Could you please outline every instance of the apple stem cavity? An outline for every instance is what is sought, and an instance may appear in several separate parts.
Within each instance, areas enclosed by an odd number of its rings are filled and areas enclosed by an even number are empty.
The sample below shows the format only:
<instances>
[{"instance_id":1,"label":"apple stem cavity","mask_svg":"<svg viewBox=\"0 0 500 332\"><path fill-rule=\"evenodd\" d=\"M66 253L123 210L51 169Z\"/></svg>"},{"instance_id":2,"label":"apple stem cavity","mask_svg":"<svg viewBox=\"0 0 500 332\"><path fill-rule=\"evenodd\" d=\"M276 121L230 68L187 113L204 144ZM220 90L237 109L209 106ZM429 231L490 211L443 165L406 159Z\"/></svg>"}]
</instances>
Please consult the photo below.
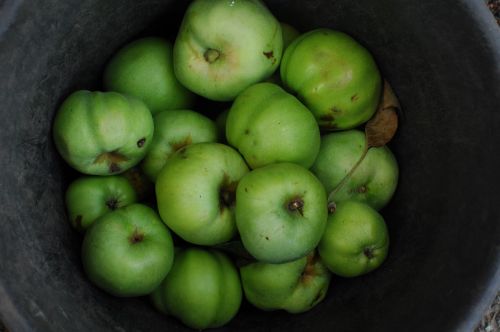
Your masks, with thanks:
<instances>
[{"instance_id":1,"label":"apple stem cavity","mask_svg":"<svg viewBox=\"0 0 500 332\"><path fill-rule=\"evenodd\" d=\"M334 201L330 201L327 206L328 212L329 214L333 214L336 210L336 203Z\"/></svg>"},{"instance_id":2,"label":"apple stem cavity","mask_svg":"<svg viewBox=\"0 0 500 332\"><path fill-rule=\"evenodd\" d=\"M374 254L372 249L370 248L364 248L363 253L368 259L370 259L374 258Z\"/></svg>"},{"instance_id":3,"label":"apple stem cavity","mask_svg":"<svg viewBox=\"0 0 500 332\"><path fill-rule=\"evenodd\" d=\"M236 188L238 183L230 180L228 175L224 173L224 177L220 188L219 193L220 210L223 211L224 208L228 208L233 206L235 202L236 198Z\"/></svg>"},{"instance_id":4,"label":"apple stem cavity","mask_svg":"<svg viewBox=\"0 0 500 332\"><path fill-rule=\"evenodd\" d=\"M288 203L287 207L290 212L294 212L296 211L302 216L303 216L303 212L304 202L302 198L294 198Z\"/></svg>"},{"instance_id":5,"label":"apple stem cavity","mask_svg":"<svg viewBox=\"0 0 500 332\"><path fill-rule=\"evenodd\" d=\"M115 173L121 171L120 163L128 161L130 159L115 151L110 151L112 152L105 152L97 156L95 160L94 159L94 164L99 164L104 162L108 162L109 164L109 172L111 173Z\"/></svg>"},{"instance_id":6,"label":"apple stem cavity","mask_svg":"<svg viewBox=\"0 0 500 332\"><path fill-rule=\"evenodd\" d=\"M134 233L132 235L129 239L130 243L132 244L136 244L144 240L144 234L140 232L139 232L137 228L135 228Z\"/></svg>"},{"instance_id":7,"label":"apple stem cavity","mask_svg":"<svg viewBox=\"0 0 500 332\"><path fill-rule=\"evenodd\" d=\"M115 210L119 207L119 203L118 199L114 198L111 198L106 201L106 206L111 210Z\"/></svg>"},{"instance_id":8,"label":"apple stem cavity","mask_svg":"<svg viewBox=\"0 0 500 332\"><path fill-rule=\"evenodd\" d=\"M205 60L209 63L213 63L219 59L221 53L218 50L209 48L205 51L204 56Z\"/></svg>"}]
</instances>

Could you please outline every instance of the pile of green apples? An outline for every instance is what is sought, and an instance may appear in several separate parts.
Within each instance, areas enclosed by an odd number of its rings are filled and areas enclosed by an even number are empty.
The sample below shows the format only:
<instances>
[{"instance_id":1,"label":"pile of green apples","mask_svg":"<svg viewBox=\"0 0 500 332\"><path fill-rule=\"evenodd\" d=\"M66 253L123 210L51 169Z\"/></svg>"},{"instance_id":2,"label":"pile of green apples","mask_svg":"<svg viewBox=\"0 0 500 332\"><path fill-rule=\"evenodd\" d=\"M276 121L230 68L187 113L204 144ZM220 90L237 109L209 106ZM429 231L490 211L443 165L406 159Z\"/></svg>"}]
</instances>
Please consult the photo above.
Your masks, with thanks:
<instances>
[{"instance_id":1,"label":"pile of green apples","mask_svg":"<svg viewBox=\"0 0 500 332\"><path fill-rule=\"evenodd\" d=\"M386 259L389 243L387 227L379 211L392 199L398 180L398 164L385 142L374 144L381 137L394 135L394 126L383 113L384 81L371 54L348 34L323 28L300 34L292 27L278 21L260 0L194 0L188 7L174 43L157 37L140 38L123 47L109 60L103 75L104 92L80 90L69 95L58 110L53 127L53 137L59 153L68 164L83 175L70 184L65 196L69 219L73 227L84 234L81 255L87 277L98 287L118 297L148 296L157 309L180 320L189 327L200 329L223 326L237 314L243 298L262 310L285 310L291 313L305 312L324 300L332 273L344 277L360 276L377 268ZM221 102L219 113L191 110L207 100Z\"/></svg>"}]
</instances>

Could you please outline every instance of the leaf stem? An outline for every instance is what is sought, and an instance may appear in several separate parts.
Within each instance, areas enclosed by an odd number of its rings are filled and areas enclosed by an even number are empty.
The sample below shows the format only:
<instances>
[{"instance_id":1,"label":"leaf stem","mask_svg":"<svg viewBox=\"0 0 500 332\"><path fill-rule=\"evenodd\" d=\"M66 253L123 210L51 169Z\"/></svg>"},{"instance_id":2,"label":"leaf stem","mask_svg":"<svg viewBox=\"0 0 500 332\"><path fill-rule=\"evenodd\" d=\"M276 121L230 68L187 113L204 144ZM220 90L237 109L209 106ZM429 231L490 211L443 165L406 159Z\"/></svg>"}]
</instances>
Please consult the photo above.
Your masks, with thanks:
<instances>
[{"instance_id":1,"label":"leaf stem","mask_svg":"<svg viewBox=\"0 0 500 332\"><path fill-rule=\"evenodd\" d=\"M361 155L357 162L355 163L351 169L344 177L334 190L329 194L328 198L328 202L332 202L334 201L334 197L343 187L352 176L355 171L359 166L365 158L369 150L369 148L367 140L365 138L365 143L362 154Z\"/></svg>"}]
</instances>

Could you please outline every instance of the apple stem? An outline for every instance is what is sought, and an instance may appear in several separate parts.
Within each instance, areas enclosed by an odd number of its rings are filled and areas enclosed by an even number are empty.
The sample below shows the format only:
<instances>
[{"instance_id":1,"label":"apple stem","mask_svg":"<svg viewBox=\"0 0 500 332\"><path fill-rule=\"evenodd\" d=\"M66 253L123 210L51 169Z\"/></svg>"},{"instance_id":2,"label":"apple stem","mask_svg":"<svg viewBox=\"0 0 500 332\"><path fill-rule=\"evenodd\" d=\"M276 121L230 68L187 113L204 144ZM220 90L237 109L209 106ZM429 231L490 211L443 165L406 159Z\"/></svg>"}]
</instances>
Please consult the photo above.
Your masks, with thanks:
<instances>
[{"instance_id":1,"label":"apple stem","mask_svg":"<svg viewBox=\"0 0 500 332\"><path fill-rule=\"evenodd\" d=\"M218 50L209 48L211 49L206 50L204 54L204 57L207 62L212 63L216 61L220 56L220 52Z\"/></svg>"},{"instance_id":2,"label":"apple stem","mask_svg":"<svg viewBox=\"0 0 500 332\"><path fill-rule=\"evenodd\" d=\"M331 211L330 207L332 202L333 203L334 203L334 198L335 196L343 187L352 176L355 171L359 166L365 158L370 148L365 139L365 143L362 154L358 160L351 169L345 176L333 191L329 194L328 199L328 205L329 211ZM335 210L335 206L333 205L333 213Z\"/></svg>"},{"instance_id":3,"label":"apple stem","mask_svg":"<svg viewBox=\"0 0 500 332\"><path fill-rule=\"evenodd\" d=\"M303 211L304 201L300 198L296 198L294 199L288 203L288 207L289 211L298 211L302 217L303 215Z\"/></svg>"}]
</instances>

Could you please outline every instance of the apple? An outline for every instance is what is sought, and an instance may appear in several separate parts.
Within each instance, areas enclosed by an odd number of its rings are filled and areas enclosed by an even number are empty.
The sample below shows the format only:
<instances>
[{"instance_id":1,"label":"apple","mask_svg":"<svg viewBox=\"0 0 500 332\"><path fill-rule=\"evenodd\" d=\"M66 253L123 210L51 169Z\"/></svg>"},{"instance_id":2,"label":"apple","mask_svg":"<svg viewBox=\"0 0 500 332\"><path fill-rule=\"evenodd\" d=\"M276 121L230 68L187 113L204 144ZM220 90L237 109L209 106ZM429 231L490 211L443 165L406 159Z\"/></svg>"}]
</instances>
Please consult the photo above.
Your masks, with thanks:
<instances>
[{"instance_id":1,"label":"apple","mask_svg":"<svg viewBox=\"0 0 500 332\"><path fill-rule=\"evenodd\" d=\"M136 202L137 200L137 195L130 183L125 177L118 175L106 177L94 176L89 176L78 178L69 185L65 195L65 200L71 225L79 231L83 231L90 227L97 218L109 212Z\"/></svg>"},{"instance_id":2,"label":"apple","mask_svg":"<svg viewBox=\"0 0 500 332\"><path fill-rule=\"evenodd\" d=\"M175 42L173 56L175 73L179 81L190 90L209 99L219 101L228 101L232 100L247 87L268 77L277 69L281 58L283 45L282 34L280 24L260 0L240 0L236 1L218 0L194 0L186 11Z\"/></svg>"},{"instance_id":3,"label":"apple","mask_svg":"<svg viewBox=\"0 0 500 332\"><path fill-rule=\"evenodd\" d=\"M259 262L255 262L244 266L240 268L241 281L246 299L256 307L263 310L275 310L282 309L292 313L299 313L307 311L311 309L323 300L327 292L331 276L329 271L321 261L320 257L313 251L309 255L287 263L275 264Z\"/></svg>"},{"instance_id":4,"label":"apple","mask_svg":"<svg viewBox=\"0 0 500 332\"><path fill-rule=\"evenodd\" d=\"M153 118L155 126L153 140L149 149L141 165L144 172L151 181L155 182L158 175L168 159L178 150L185 146L196 143L207 142L215 142L217 139L217 130L214 121L196 112L189 110L171 110L157 113Z\"/></svg>"},{"instance_id":5,"label":"apple","mask_svg":"<svg viewBox=\"0 0 500 332\"><path fill-rule=\"evenodd\" d=\"M193 103L194 95L177 81L173 69L173 45L163 38L149 37L136 40L126 45L115 53L105 68L103 81L106 89L137 97L145 103L153 114L165 110L189 108Z\"/></svg>"},{"instance_id":6,"label":"apple","mask_svg":"<svg viewBox=\"0 0 500 332\"><path fill-rule=\"evenodd\" d=\"M347 201L337 204L335 212L329 215L327 226L318 248L319 253L323 261L330 271L338 275L345 277L353 277L365 274L379 267L385 259L388 253L389 241L388 231L383 218L378 212L366 204L354 201Z\"/></svg>"},{"instance_id":7,"label":"apple","mask_svg":"<svg viewBox=\"0 0 500 332\"><path fill-rule=\"evenodd\" d=\"M169 227L174 232L186 241L200 245L214 245L228 241L235 235L236 229L234 217L235 194L238 181L249 171L242 157L231 147L218 143L197 143L183 148L176 152L167 162L159 174L155 185L158 208L161 217Z\"/></svg>"},{"instance_id":8,"label":"apple","mask_svg":"<svg viewBox=\"0 0 500 332\"><path fill-rule=\"evenodd\" d=\"M169 271L173 262L174 251L172 239L169 231L154 211L149 207L139 204L132 204L109 213L96 220L86 233L82 245L82 260L86 274L95 285L113 295L121 297L143 296L148 294L158 287Z\"/></svg>"},{"instance_id":9,"label":"apple","mask_svg":"<svg viewBox=\"0 0 500 332\"><path fill-rule=\"evenodd\" d=\"M53 135L56 148L66 162L81 173L93 175L108 175L121 173L139 163L146 153L152 139L154 127L152 115L146 105L139 99L114 92L94 92L82 90L73 93L63 102L56 115L53 127Z\"/></svg>"},{"instance_id":10,"label":"apple","mask_svg":"<svg viewBox=\"0 0 500 332\"><path fill-rule=\"evenodd\" d=\"M151 295L153 303L157 309L164 313L176 317L186 325L194 329L200 329L220 327L230 321L238 312L242 298L241 284L238 272L231 261L222 253L215 250L205 250L197 248L177 249L172 269L160 285Z\"/></svg>"},{"instance_id":11,"label":"apple","mask_svg":"<svg viewBox=\"0 0 500 332\"><path fill-rule=\"evenodd\" d=\"M376 110L381 96L382 86L382 80L376 64L371 54L362 46L350 36L342 32L326 29L316 29L302 35L293 41L284 53L280 69L281 78L286 88L297 94L298 98L313 112L322 130L341 130L353 128L369 120Z\"/></svg>"},{"instance_id":12,"label":"apple","mask_svg":"<svg viewBox=\"0 0 500 332\"><path fill-rule=\"evenodd\" d=\"M391 199L397 187L399 172L397 161L388 146L374 147L369 149L367 155L351 176L335 194L332 200L337 203L349 200L354 200L366 203L378 210L385 206ZM323 184L329 193L336 189L346 175L358 161L363 154L365 142L365 134L358 130L350 130L346 131L331 133L322 137L320 151L311 170Z\"/></svg>"},{"instance_id":13,"label":"apple","mask_svg":"<svg viewBox=\"0 0 500 332\"><path fill-rule=\"evenodd\" d=\"M277 162L292 162L308 168L313 164L320 147L320 133L316 120L309 110L294 97L286 92L280 86L270 83L259 83L249 87L238 96L231 107L227 118L226 133L228 143L238 149L249 165L253 169Z\"/></svg>"},{"instance_id":14,"label":"apple","mask_svg":"<svg viewBox=\"0 0 500 332\"><path fill-rule=\"evenodd\" d=\"M325 190L317 178L308 170L298 165L290 163L276 163L256 169L248 173L241 179L236 192L236 223L244 246L253 257L260 261L271 263L280 263L295 260L308 254L317 246L325 229L327 217L327 206Z\"/></svg>"},{"instance_id":15,"label":"apple","mask_svg":"<svg viewBox=\"0 0 500 332\"><path fill-rule=\"evenodd\" d=\"M283 50L287 50L286 49L296 38L300 36L300 34L297 29L290 25L284 22L280 22L282 32L283 40Z\"/></svg>"}]
</instances>

